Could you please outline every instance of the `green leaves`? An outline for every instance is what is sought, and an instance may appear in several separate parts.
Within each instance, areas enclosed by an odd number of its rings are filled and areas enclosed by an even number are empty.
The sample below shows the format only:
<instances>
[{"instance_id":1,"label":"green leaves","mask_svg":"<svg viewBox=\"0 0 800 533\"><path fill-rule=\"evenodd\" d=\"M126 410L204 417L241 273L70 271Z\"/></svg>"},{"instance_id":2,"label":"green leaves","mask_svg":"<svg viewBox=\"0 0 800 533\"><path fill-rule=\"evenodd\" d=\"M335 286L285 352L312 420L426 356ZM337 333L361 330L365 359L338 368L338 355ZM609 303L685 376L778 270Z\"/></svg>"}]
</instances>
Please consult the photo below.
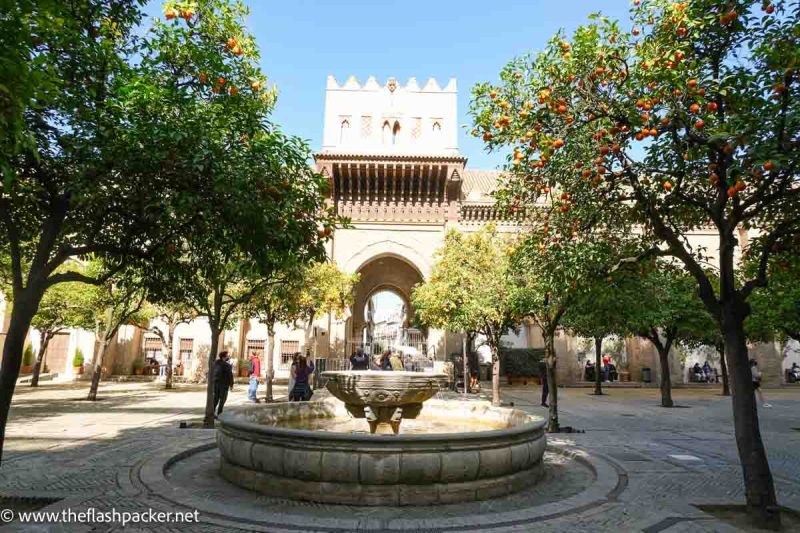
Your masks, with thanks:
<instances>
[{"instance_id":1,"label":"green leaves","mask_svg":"<svg viewBox=\"0 0 800 533\"><path fill-rule=\"evenodd\" d=\"M496 344L502 334L515 323L516 316L513 305L515 289L510 276L509 250L510 242L498 235L495 228L490 225L475 233L463 234L453 230L446 235L444 247L437 252L437 261L427 282L415 288L412 293L412 304L420 321L428 326L455 331L471 331L480 332Z\"/></svg>"}]
</instances>

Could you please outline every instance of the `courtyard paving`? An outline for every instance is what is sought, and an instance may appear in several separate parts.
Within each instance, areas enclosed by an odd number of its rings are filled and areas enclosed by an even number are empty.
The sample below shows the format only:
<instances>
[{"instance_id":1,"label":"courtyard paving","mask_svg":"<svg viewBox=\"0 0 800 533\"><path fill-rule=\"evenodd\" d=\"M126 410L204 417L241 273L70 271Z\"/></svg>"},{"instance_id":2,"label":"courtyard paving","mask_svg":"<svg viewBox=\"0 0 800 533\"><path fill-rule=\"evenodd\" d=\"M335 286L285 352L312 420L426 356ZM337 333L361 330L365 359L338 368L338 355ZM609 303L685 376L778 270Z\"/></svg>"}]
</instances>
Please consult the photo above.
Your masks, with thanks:
<instances>
[{"instance_id":1,"label":"courtyard paving","mask_svg":"<svg viewBox=\"0 0 800 533\"><path fill-rule=\"evenodd\" d=\"M0 474L0 508L58 510L175 511L199 510L200 523L129 524L124 531L329 531L414 529L420 531L643 531L647 532L738 531L735 527L697 509L694 505L737 504L745 500L734 440L729 399L710 389L675 390L675 400L682 407L667 410L659 407L656 389L615 389L603 397L592 397L590 389L559 389L562 423L586 432L550 436L552 465L547 483L563 481L565 486L501 499L486 504L444 508L388 509L357 509L290 502L252 496L223 485L207 491L201 486L214 476L186 468L195 459L187 458L168 475L166 465L187 450L207 448L195 460L207 470L214 470L213 431L178 428L181 421L197 422L201 417L205 391L202 386L184 385L166 392L156 383L104 383L98 403L85 402L86 384L45 383L38 391L21 385L15 397ZM771 408L760 408L761 425L781 505L800 511L800 389L766 389ZM22 524L15 520L2 529L12 531L122 531L121 524ZM528 412L544 416L547 412L538 405L538 387L505 387L503 399ZM558 459L558 448L586 452L594 464L597 480L607 482L600 491L583 472ZM229 398L229 406L245 402L246 386L240 384ZM278 387L276 394L285 394L285 388ZM572 495L584 488L583 497Z\"/></svg>"}]
</instances>

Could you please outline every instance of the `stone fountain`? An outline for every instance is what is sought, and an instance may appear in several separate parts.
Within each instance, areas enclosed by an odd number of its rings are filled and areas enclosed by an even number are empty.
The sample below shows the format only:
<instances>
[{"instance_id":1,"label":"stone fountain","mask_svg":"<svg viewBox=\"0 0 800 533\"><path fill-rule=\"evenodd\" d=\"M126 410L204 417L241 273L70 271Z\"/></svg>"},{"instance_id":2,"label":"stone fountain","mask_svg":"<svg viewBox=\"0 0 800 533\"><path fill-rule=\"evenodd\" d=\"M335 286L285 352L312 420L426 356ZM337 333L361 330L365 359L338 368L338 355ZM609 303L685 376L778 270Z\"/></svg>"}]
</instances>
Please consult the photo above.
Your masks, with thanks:
<instances>
[{"instance_id":1,"label":"stone fountain","mask_svg":"<svg viewBox=\"0 0 800 533\"><path fill-rule=\"evenodd\" d=\"M328 388L335 397L319 401L245 405L232 408L219 415L217 435L221 475L231 483L269 496L324 503L383 506L390 505L429 505L489 499L521 490L537 483L543 471L543 456L546 445L543 419L515 409L492 407L488 402L433 399L444 377L437 374L408 372L355 371L326 373ZM394 436L375 431L383 424L390 425ZM361 419L369 421L369 433Z\"/></svg>"},{"instance_id":2,"label":"stone fountain","mask_svg":"<svg viewBox=\"0 0 800 533\"><path fill-rule=\"evenodd\" d=\"M344 403L347 410L353 417L367 420L371 433L375 434L378 424L389 424L394 434L398 434L402 419L415 419L420 413L423 403L433 397L447 382L447 375L402 371L382 372L381 371L346 371L324 372L320 377L327 380L326 386L329 392Z\"/></svg>"}]
</instances>

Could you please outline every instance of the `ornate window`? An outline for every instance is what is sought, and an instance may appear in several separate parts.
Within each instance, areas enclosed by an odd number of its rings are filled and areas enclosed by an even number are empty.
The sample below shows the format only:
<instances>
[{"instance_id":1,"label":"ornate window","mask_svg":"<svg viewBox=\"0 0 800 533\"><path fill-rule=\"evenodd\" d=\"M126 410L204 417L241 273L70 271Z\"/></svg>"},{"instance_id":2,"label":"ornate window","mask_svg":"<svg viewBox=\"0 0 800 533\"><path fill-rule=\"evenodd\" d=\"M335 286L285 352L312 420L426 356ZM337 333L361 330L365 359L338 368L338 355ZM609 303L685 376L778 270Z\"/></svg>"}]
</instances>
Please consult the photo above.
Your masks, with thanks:
<instances>
[{"instance_id":1,"label":"ornate window","mask_svg":"<svg viewBox=\"0 0 800 533\"><path fill-rule=\"evenodd\" d=\"M440 134L442 129L441 125L442 121L441 119L434 119L432 126L432 130L434 134Z\"/></svg>"},{"instance_id":2,"label":"ornate window","mask_svg":"<svg viewBox=\"0 0 800 533\"><path fill-rule=\"evenodd\" d=\"M414 120L414 126L411 133L411 137L414 139L420 138L422 131L422 121L421 117L415 117Z\"/></svg>"},{"instance_id":3,"label":"ornate window","mask_svg":"<svg viewBox=\"0 0 800 533\"><path fill-rule=\"evenodd\" d=\"M400 129L401 131L400 125L398 121L395 121L394 126L392 130L392 145L396 145L399 139Z\"/></svg>"},{"instance_id":4,"label":"ornate window","mask_svg":"<svg viewBox=\"0 0 800 533\"><path fill-rule=\"evenodd\" d=\"M350 124L349 120L345 119L341 121L340 130L340 143L344 143L348 139L349 135Z\"/></svg>"},{"instance_id":5,"label":"ornate window","mask_svg":"<svg viewBox=\"0 0 800 533\"><path fill-rule=\"evenodd\" d=\"M382 128L382 142L384 145L388 144L392 142L392 138L391 127L388 121L384 121Z\"/></svg>"},{"instance_id":6,"label":"ornate window","mask_svg":"<svg viewBox=\"0 0 800 533\"><path fill-rule=\"evenodd\" d=\"M372 116L361 116L361 138L369 138L372 134Z\"/></svg>"}]
</instances>

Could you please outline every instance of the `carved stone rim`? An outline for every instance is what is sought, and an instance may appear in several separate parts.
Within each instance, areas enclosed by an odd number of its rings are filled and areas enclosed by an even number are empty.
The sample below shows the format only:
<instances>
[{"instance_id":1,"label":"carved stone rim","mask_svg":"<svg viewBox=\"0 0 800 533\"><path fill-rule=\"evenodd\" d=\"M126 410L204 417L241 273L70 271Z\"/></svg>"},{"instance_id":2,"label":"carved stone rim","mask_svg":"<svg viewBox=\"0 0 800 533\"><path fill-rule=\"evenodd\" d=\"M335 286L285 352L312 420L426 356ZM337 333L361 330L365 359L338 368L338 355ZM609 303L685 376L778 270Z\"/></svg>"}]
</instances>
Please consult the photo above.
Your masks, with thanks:
<instances>
[{"instance_id":1,"label":"carved stone rim","mask_svg":"<svg viewBox=\"0 0 800 533\"><path fill-rule=\"evenodd\" d=\"M445 441L477 444L486 441L495 441L499 438L520 436L530 433L543 433L546 424L546 420L534 417L525 413L529 421L525 423L509 428L461 433L402 434L396 435L339 433L270 426L247 421L238 416L236 408L231 408L217 418L223 429L231 429L266 436L304 439L304 442L314 441L376 445L382 447L393 448L401 444L427 444ZM508 408L494 407L492 409L514 410ZM280 404L269 404L266 408Z\"/></svg>"}]
</instances>

